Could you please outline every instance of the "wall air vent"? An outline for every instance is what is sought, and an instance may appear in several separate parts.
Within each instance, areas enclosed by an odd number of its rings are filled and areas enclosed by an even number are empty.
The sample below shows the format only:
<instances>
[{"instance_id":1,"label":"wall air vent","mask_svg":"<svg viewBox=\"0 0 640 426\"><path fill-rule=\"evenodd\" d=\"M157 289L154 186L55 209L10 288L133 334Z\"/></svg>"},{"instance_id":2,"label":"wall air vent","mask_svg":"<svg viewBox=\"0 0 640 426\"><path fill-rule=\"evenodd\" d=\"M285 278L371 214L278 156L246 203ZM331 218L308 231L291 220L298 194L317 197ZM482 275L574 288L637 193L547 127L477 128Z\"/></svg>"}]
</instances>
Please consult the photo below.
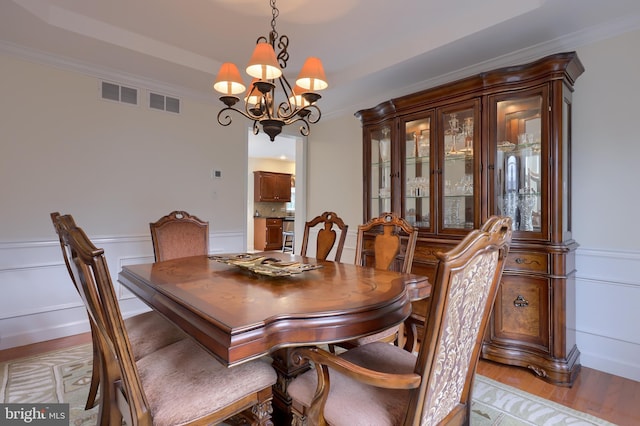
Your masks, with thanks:
<instances>
[{"instance_id":1,"label":"wall air vent","mask_svg":"<svg viewBox=\"0 0 640 426\"><path fill-rule=\"evenodd\" d=\"M101 95L102 99L120 102L134 105L138 105L138 89L123 86L116 84L103 81L101 85Z\"/></svg>"},{"instance_id":2,"label":"wall air vent","mask_svg":"<svg viewBox=\"0 0 640 426\"><path fill-rule=\"evenodd\" d=\"M149 108L156 109L176 113L180 113L180 99L176 98L155 93L149 92Z\"/></svg>"}]
</instances>

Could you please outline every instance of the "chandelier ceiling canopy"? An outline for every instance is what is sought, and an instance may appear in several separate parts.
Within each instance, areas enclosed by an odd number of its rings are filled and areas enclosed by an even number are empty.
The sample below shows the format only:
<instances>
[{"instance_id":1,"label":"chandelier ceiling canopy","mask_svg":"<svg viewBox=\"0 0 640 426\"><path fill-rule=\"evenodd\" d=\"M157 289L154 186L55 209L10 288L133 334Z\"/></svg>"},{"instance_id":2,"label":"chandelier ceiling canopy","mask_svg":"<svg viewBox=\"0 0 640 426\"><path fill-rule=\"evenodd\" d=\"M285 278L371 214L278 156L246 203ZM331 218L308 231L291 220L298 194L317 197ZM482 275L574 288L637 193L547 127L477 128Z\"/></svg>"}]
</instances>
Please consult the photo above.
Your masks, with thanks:
<instances>
[{"instance_id":1,"label":"chandelier ceiling canopy","mask_svg":"<svg viewBox=\"0 0 640 426\"><path fill-rule=\"evenodd\" d=\"M221 66L213 86L215 90L221 93L220 99L226 106L219 111L217 118L220 125L227 126L232 122L230 111L234 111L253 121L253 131L257 135L261 128L273 141L285 125L300 123L299 132L306 137L310 131L310 124L315 124L320 120L321 112L316 103L321 97L317 92L328 87L321 60L313 56L307 58L292 88L283 73L289 58L288 50L289 38L285 35L279 35L276 30L276 19L279 13L274 0L270 0L272 12L271 28L268 37L261 36L257 38L256 46L246 68L246 73L253 78L247 90L236 64L226 62ZM244 94L240 107L235 106L240 101L239 94ZM276 46L279 50L276 56Z\"/></svg>"}]
</instances>

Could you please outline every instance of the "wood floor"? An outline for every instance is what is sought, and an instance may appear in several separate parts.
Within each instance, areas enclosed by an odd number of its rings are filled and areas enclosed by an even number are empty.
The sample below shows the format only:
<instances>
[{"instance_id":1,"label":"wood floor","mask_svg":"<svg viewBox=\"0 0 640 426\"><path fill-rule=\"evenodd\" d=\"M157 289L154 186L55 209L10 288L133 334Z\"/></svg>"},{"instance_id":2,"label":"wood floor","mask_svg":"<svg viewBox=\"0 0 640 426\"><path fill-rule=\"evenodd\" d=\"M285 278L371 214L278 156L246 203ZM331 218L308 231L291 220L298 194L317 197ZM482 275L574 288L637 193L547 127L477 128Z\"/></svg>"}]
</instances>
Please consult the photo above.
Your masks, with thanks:
<instances>
[{"instance_id":1,"label":"wood floor","mask_svg":"<svg viewBox=\"0 0 640 426\"><path fill-rule=\"evenodd\" d=\"M481 361L478 368L478 373L495 380L538 396L590 414L621 426L633 426L640 425L640 382L627 379L598 371L583 366L572 388L554 386L539 379L526 369L506 366L486 361ZM88 333L0 351L0 362L85 343L91 343L91 338Z\"/></svg>"}]
</instances>

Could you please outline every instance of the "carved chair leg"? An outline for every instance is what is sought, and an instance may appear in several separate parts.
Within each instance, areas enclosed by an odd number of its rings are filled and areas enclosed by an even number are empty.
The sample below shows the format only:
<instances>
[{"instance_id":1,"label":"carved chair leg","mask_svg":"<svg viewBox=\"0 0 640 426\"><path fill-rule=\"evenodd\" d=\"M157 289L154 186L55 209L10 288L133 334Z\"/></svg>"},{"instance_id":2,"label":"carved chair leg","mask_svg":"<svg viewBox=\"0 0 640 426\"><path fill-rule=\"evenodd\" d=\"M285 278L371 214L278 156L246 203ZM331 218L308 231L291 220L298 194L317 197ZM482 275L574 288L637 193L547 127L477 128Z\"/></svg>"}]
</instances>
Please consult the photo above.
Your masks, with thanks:
<instances>
[{"instance_id":1,"label":"carved chair leg","mask_svg":"<svg viewBox=\"0 0 640 426\"><path fill-rule=\"evenodd\" d=\"M273 409L271 399L254 405L251 409L252 414L253 414L257 421L255 424L257 426L274 426L271 416L273 412Z\"/></svg>"},{"instance_id":2,"label":"carved chair leg","mask_svg":"<svg viewBox=\"0 0 640 426\"><path fill-rule=\"evenodd\" d=\"M227 419L223 422L225 425L238 426L245 426L249 425L254 426L274 426L271 416L273 410L272 409L271 399L261 402L260 401L251 407Z\"/></svg>"},{"instance_id":3,"label":"carved chair leg","mask_svg":"<svg viewBox=\"0 0 640 426\"><path fill-rule=\"evenodd\" d=\"M294 407L292 410L292 419L291 426L308 426L307 418L296 410Z\"/></svg>"}]
</instances>

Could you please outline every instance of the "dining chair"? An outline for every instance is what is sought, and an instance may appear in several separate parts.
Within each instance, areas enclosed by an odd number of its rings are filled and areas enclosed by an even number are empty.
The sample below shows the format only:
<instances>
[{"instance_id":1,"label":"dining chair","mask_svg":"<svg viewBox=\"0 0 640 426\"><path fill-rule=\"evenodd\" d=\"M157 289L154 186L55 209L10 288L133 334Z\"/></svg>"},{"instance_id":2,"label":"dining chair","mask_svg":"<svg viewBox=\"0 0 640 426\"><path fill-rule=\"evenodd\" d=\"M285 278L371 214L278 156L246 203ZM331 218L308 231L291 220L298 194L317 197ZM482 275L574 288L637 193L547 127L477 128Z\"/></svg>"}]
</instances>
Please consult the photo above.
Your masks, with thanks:
<instances>
[{"instance_id":1,"label":"dining chair","mask_svg":"<svg viewBox=\"0 0 640 426\"><path fill-rule=\"evenodd\" d=\"M358 226L358 230L356 246L355 264L365 266L371 266L378 269L395 270L404 273L410 273L415 251L418 234L418 229L414 227L405 220L394 213L382 213L379 217L375 217L364 224ZM332 351L338 346L345 348L350 348L375 341L395 342L402 345L404 326L398 326L381 332L346 342L341 342L330 345Z\"/></svg>"},{"instance_id":2,"label":"dining chair","mask_svg":"<svg viewBox=\"0 0 640 426\"><path fill-rule=\"evenodd\" d=\"M333 228L334 224L341 233L337 242L334 262L340 262L348 229L348 225L334 212L323 212L322 214L305 223L301 252L301 256L306 256L310 233L316 226L320 225L323 227L318 232L316 238L316 250L315 259L325 260L335 245L337 236L336 232Z\"/></svg>"},{"instance_id":3,"label":"dining chair","mask_svg":"<svg viewBox=\"0 0 640 426\"><path fill-rule=\"evenodd\" d=\"M379 269L396 270L403 273L410 273L416 245L418 230L397 214L386 212L377 217L373 218L364 224L358 226L355 263L360 265L371 266ZM367 239L367 234L376 234L372 239Z\"/></svg>"},{"instance_id":4,"label":"dining chair","mask_svg":"<svg viewBox=\"0 0 640 426\"><path fill-rule=\"evenodd\" d=\"M183 332L165 319L158 313L154 311L149 311L126 318L124 322L134 349L134 359L139 359L156 350L169 345L187 337ZM61 215L58 211L50 214L54 227L59 238L64 261L71 279L75 287L79 292L79 285L75 280L71 267L69 256L65 247L60 230L64 228L68 229L76 227L75 221L71 215ZM100 381L99 376L100 361L93 322L90 321L93 349L92 373L87 400L85 407L86 410L93 408L97 402L96 398Z\"/></svg>"},{"instance_id":5,"label":"dining chair","mask_svg":"<svg viewBox=\"0 0 640 426\"><path fill-rule=\"evenodd\" d=\"M69 267L92 322L101 361L100 367L99 424L112 426L131 425L156 425L160 426L216 424L232 417L257 425L270 425L272 387L276 381L276 372L264 358L229 368L219 362L190 338L186 338L150 353L138 360L133 356L134 350L123 320L103 250L94 246L83 230L68 221L59 221L60 238L70 260Z\"/></svg>"},{"instance_id":6,"label":"dining chair","mask_svg":"<svg viewBox=\"0 0 640 426\"><path fill-rule=\"evenodd\" d=\"M150 228L153 246L154 254L156 262L178 258L199 255L207 255L209 251L209 223L198 218L184 211L174 211L154 222L150 223Z\"/></svg>"},{"instance_id":7,"label":"dining chair","mask_svg":"<svg viewBox=\"0 0 640 426\"><path fill-rule=\"evenodd\" d=\"M375 342L354 348L338 355L316 348L301 348L293 350L292 359L298 363L307 360L314 364L315 368L293 379L288 388L295 425L331 425L336 426L362 424L377 426L420 425L424 426L469 424L471 393L483 337L498 289L512 235L510 217L503 217L491 222L490 230L473 230L452 250L435 254L438 262L421 343L417 356L389 343Z\"/></svg>"},{"instance_id":8,"label":"dining chair","mask_svg":"<svg viewBox=\"0 0 640 426\"><path fill-rule=\"evenodd\" d=\"M403 324L405 337L404 348L407 351L412 352L417 349L419 344L418 340L419 336L419 327L424 327L425 319L423 316L424 312L412 312L412 314L405 320ZM489 232L496 226L501 226L502 224L500 216L490 216L479 229Z\"/></svg>"}]
</instances>

